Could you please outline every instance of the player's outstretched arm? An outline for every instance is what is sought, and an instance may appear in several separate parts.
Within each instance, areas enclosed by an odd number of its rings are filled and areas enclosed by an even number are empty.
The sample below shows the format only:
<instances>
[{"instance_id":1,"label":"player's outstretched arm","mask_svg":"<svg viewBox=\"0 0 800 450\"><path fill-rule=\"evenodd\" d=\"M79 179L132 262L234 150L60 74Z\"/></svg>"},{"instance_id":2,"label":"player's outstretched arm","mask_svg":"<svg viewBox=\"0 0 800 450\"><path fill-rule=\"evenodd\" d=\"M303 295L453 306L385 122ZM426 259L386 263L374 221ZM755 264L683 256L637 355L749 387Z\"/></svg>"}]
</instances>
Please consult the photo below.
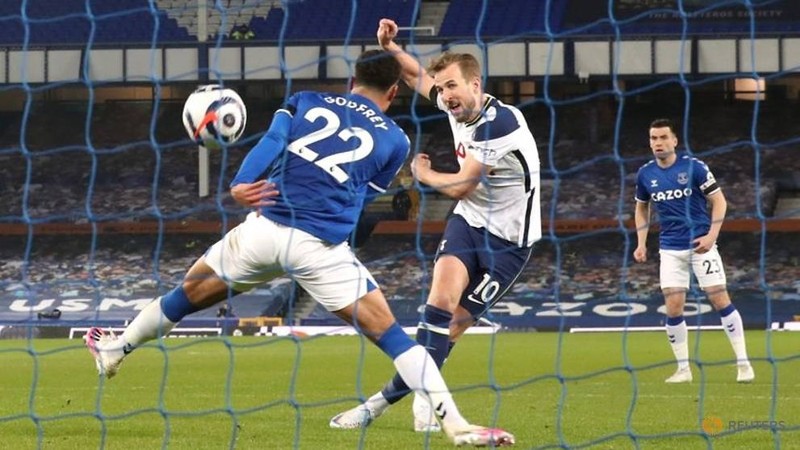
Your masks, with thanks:
<instances>
[{"instance_id":1,"label":"player's outstretched arm","mask_svg":"<svg viewBox=\"0 0 800 450\"><path fill-rule=\"evenodd\" d=\"M430 92L434 85L433 80L415 58L403 50L394 40L398 31L398 26L393 20L384 18L380 20L377 32L377 37L379 45L385 50L393 54L400 64L402 68L402 72L401 76L403 80L410 88L415 90L424 97L430 99Z\"/></svg>"}]
</instances>

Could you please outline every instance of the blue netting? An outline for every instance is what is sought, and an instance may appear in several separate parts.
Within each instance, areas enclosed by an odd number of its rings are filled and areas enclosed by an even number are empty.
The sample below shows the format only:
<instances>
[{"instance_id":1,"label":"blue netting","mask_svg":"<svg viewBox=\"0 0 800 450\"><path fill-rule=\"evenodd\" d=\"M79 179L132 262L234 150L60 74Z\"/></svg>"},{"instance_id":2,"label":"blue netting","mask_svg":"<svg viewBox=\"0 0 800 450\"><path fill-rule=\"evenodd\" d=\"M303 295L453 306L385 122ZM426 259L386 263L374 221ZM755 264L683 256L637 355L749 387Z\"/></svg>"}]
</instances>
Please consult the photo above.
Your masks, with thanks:
<instances>
[{"instance_id":1,"label":"blue netting","mask_svg":"<svg viewBox=\"0 0 800 450\"><path fill-rule=\"evenodd\" d=\"M0 2L0 45L4 72L0 95L9 106L0 108L0 287L0 337L26 338L24 346L0 346L0 366L5 373L19 363L22 382L10 376L0 411L0 423L14 442L41 448L73 448L78 446L332 448L371 447L366 433L331 436L308 430L328 426L321 418L380 387L366 372L362 352L346 390L305 397L299 356L283 369L288 381L276 395L241 407L236 360L254 349L266 351L285 342L214 340L213 360L199 372L225 368L212 385L222 393L218 404L185 404L169 396L175 378L196 377L181 355L206 351L201 340L174 347L160 342L152 347L161 356L156 393L126 405L105 404L118 387L101 383L96 392L89 359L78 344L50 348L37 339L59 327L122 326L145 304L178 283L193 260L244 212L226 196L226 187L246 151L259 137L272 110L281 102L281 89L261 89L261 82L225 79L207 49L275 47L331 45L372 46L378 19L389 16L403 26L415 26L428 2L405 0L210 1L207 35L199 37L196 0L10 0ZM761 385L735 391L707 374L732 362L729 357L700 359L700 338L690 351L701 368L694 390L653 393L651 372L673 365L668 356L642 364L634 355L640 338L625 331L615 337L618 349L601 368L573 356L568 341L571 327L644 327L661 325L657 266L633 266L630 256L636 240L630 229L634 170L650 157L642 136L653 116L671 116L681 123L680 139L685 150L708 161L728 196L730 219L739 219L745 232L728 234L723 252L735 301L750 328L763 329L799 314L797 231L771 232L779 190L798 190L796 99L784 91L785 102L709 100L716 86L742 78L762 78L797 95L791 67L767 71L700 73L696 59L672 75L594 76L587 85L576 83L574 42L647 40L655 36L690 43L696 38L792 39L800 29L800 1L663 0L593 1L454 0L449 3L433 38L403 32L407 44L476 44L481 52L498 42L566 43L565 74L536 76L536 94L518 101L539 143L542 162L544 237L514 289L487 318L511 330L553 330L547 370L524 365L510 383L491 366L503 338L490 338L479 357L491 361L479 380L461 381L458 394L487 393L462 411L493 410L485 419L516 423L519 443L523 448L671 448L703 445L708 448L796 448L797 436L795 383L781 367L797 367L797 350L775 353L769 333L754 350ZM197 198L196 150L185 137L179 119L182 97L198 80L223 82L254 94L247 102L252 120L243 143L212 155L211 197ZM358 253L386 291L399 322L413 327L426 292L438 237L419 228L413 235L373 237ZM262 289L186 319L191 326L229 333L242 319L276 315L292 321L297 294L289 281L280 279ZM168 74L156 63L135 80L118 76L93 82L105 63L99 50L121 48L134 52L201 47L197 74ZM445 120L415 98L392 111L412 137L415 150L453 146ZM241 423L265 411L269 422L273 410L292 417L281 425L295 430L276 443L263 435L243 439ZM686 426L669 429L644 426L672 413L651 404L667 401L673 392L693 403ZM78 50L80 62L71 76L53 82L59 67L43 67L38 78L36 62L44 48L49 53ZM596 392L590 408L570 395L586 384L603 385L614 374L624 375L623 392ZM693 288L689 307L703 313L687 318L691 325L718 325L699 291ZM423 191L418 225L450 204L430 191ZM302 315L303 324L330 326L339 322L319 306ZM56 380L71 363L83 359L73 377L91 381L91 389ZM286 89L292 91L295 75L280 58L260 66L281 71ZM210 422L211 434L202 427L173 431L174 424L192 418ZM245 24L254 34L252 44L232 40L231 30ZM536 360L526 353L540 334L529 332L517 358ZM296 337L288 339L297 355L315 350ZM749 402L764 406L744 417L731 411ZM741 57L756 68L761 46ZM371 212L370 220L395 218L392 211ZM717 429L716 416L742 424ZM436 446L440 443L420 436L411 445ZM83 419L77 431L59 425ZM618 418L609 426L596 418L608 415ZM145 383L118 388L148 391ZM255 379L270 377L270 362ZM206 228L181 228L187 223L205 223ZM580 223L603 223L585 232ZM380 448L398 444L391 439L374 445ZM59 309L59 319L39 316ZM76 412L66 407L72 401L84 408ZM438 164L454 169L444 155ZM797 60L788 51L778 58ZM658 411L644 419L639 411Z\"/></svg>"}]
</instances>

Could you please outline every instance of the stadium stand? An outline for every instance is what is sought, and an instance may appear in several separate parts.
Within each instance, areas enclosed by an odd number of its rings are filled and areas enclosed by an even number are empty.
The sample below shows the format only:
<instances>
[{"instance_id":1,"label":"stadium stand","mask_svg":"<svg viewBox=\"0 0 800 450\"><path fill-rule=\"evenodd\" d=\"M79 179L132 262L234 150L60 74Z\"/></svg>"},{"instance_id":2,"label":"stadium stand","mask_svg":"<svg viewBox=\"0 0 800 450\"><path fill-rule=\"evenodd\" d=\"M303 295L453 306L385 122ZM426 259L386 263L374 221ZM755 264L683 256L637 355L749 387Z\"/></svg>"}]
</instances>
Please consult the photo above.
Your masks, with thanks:
<instances>
[{"instance_id":1,"label":"stadium stand","mask_svg":"<svg viewBox=\"0 0 800 450\"><path fill-rule=\"evenodd\" d=\"M95 0L33 0L24 3L30 25L26 31L22 21L21 1L0 2L0 44L22 44L27 32L30 45L57 44L86 44L91 31L94 43L151 43L154 38L160 43L184 43L198 40L197 2L193 0L156 0L152 8L147 0L120 0L111 2ZM357 40L374 38L374 25L381 17L392 17L403 27L416 26L420 17L414 17L414 2L410 0L376 0L360 3L353 9L353 3L322 0L264 1L227 0L207 3L207 38L226 39L234 26L246 24L257 39L305 41L348 38ZM463 0L448 3L439 29L434 30L436 36L454 39L463 38L500 38L523 34L529 38L543 38L549 33L569 36L614 35L616 30L609 20L594 22L595 18L606 16L606 4L602 2L582 4L580 8L569 8L569 1L531 2L524 0ZM639 3L619 2L615 8L618 30L625 36L679 35L684 32L684 21L674 14L673 3L654 1L647 10ZM739 14L732 16L717 14L718 3L698 1L687 6L686 31L687 35L711 35L750 34L751 25L743 5ZM776 1L752 6L759 20L755 21L751 31L761 34L800 34L797 19L800 15L800 6L787 0L781 0L781 15L770 15ZM284 36L279 36L285 19L287 26ZM483 25L477 30L474 26L480 17ZM94 18L94 30L90 18Z\"/></svg>"},{"instance_id":2,"label":"stadium stand","mask_svg":"<svg viewBox=\"0 0 800 450\"><path fill-rule=\"evenodd\" d=\"M93 161L82 136L71 135L68 131L83 128L86 113L69 104L37 105L28 120L26 145L33 153L31 187L28 200L28 214L35 218L46 217L75 222L87 221L86 198L91 188L91 208L96 219L133 221L152 220L157 218L218 220L223 212L235 216L244 212L227 198L218 206L213 198L197 198L197 172L186 167L196 168L196 150L184 140L180 123L173 120L157 121L156 137L161 146L154 150L148 139L151 111L149 106L135 103L112 103L95 108L98 119L92 127L92 144L97 151L98 176L90 180L88 176ZM632 120L621 130L619 148L624 164L617 162L613 153L615 145L609 136L599 136L597 142L589 142L569 124L582 124L588 121L587 112L567 109L559 112L558 134L553 141L553 166L549 160L549 120L534 107L525 110L536 134L542 159L542 207L547 212L555 205L555 219L600 218L604 219L629 218L634 178L637 169L650 156L642 132L647 124ZM769 143L800 132L797 124L777 125L780 117L791 114L791 105L762 109L764 145L760 159L758 201L755 195L755 151L747 142L750 130L738 125L749 121L748 107L711 103L695 109L698 119L711 126L691 126L689 142L692 152L708 162L728 193L729 218L757 218L761 214L771 217L777 195L777 177L790 167L791 156L788 151L770 150ZM10 187L0 191L0 201L7 205L5 215L21 217L22 188L25 174L13 168L25 167L26 159L20 152L0 155L0 185ZM247 133L251 138L228 149L224 171L220 173L223 153L212 152L211 186L217 188L222 173L224 187L230 181L251 142L258 137L260 122L253 120ZM426 124L423 137L411 136L426 142L422 149L436 155L437 165L444 170L453 170L452 145L446 123L439 121ZM0 141L3 147L17 147L21 121L19 116L10 119ZM650 107L629 107L627 117L655 117L659 111ZM163 104L157 114L161 117L177 117L180 105ZM60 189L58 199L47 195L43 186L55 183ZM250 117L270 117L267 110L254 108ZM159 163L158 186L154 191L154 174ZM63 118L55 123L46 119L54 116ZM116 125L121 121L130 125L121 129ZM612 122L599 127L613 129ZM113 189L120 184L126 189ZM617 211L621 200L624 208Z\"/></svg>"},{"instance_id":3,"label":"stadium stand","mask_svg":"<svg viewBox=\"0 0 800 450\"><path fill-rule=\"evenodd\" d=\"M550 32L557 33L561 30L562 18L567 5L567 0L558 0L550 2L532 2L524 0L497 0L486 3L486 11L482 0L463 0L456 3L451 2L437 36L444 37L474 37L477 33L482 37L506 37L524 33L530 36L545 36L548 23ZM474 25L480 18L484 19L481 26L477 31Z\"/></svg>"},{"instance_id":4,"label":"stadium stand","mask_svg":"<svg viewBox=\"0 0 800 450\"><path fill-rule=\"evenodd\" d=\"M776 34L784 35L798 33L797 20L800 10L796 1L784 0L752 3L752 11L757 19L751 25L749 10L745 4L727 4L706 0L691 1L683 4L684 17L677 13L674 1L653 0L649 2L615 2L613 12L616 23L612 24L609 19L598 21L597 17L608 17L608 5L603 2L583 2L580 8L568 8L563 18L563 31L570 34L593 35L614 35L618 30L621 35L634 37L674 35L719 35L748 34L752 31L763 35Z\"/></svg>"},{"instance_id":5,"label":"stadium stand","mask_svg":"<svg viewBox=\"0 0 800 450\"><path fill-rule=\"evenodd\" d=\"M12 44L21 45L27 34L30 45L57 44L55 45L74 44L85 46L91 35L94 43L118 42L123 43L144 43L149 44L155 39L159 42L175 42L196 41L195 37L190 36L186 28L179 26L177 21L169 17L163 10L152 8L147 0L121 0L110 2L102 1L70 0L24 2L14 1L1 2L0 9L0 44ZM27 7L25 13L30 24L27 30L23 25L21 7L24 3Z\"/></svg>"},{"instance_id":6,"label":"stadium stand","mask_svg":"<svg viewBox=\"0 0 800 450\"><path fill-rule=\"evenodd\" d=\"M279 40L283 21L287 20L286 33L282 38L292 40L341 39L345 37L352 39L373 39L375 35L374 24L384 17L393 17L400 24L407 26L411 25L415 2L408 0L382 0L358 3L358 8L354 8L351 2L344 4L323 0L305 0L301 2L289 2L286 8L273 7L265 18L255 17L250 23L250 27L259 39Z\"/></svg>"},{"instance_id":7,"label":"stadium stand","mask_svg":"<svg viewBox=\"0 0 800 450\"><path fill-rule=\"evenodd\" d=\"M92 31L96 43L151 43L154 38L160 43L176 43L197 41L198 30L196 0L160 0L152 10L147 0L92 1L80 0L64 0L25 2L29 22L29 45L54 44L86 44ZM250 2L233 0L221 2L219 9L212 3L208 8L207 30L210 38L226 38L232 27L238 24L249 24L257 39L278 40L284 16L288 22L288 33L282 38L295 40L334 39L349 35L353 39L373 38L375 33L373 24L383 17L394 17L400 22L410 26L413 9L411 0L382 0L362 3L357 10L351 12L351 2L344 7L340 3L323 0L308 0L287 3L287 7L282 9L280 1ZM7 1L0 4L0 44L22 44L27 32L22 21L21 2ZM356 18L357 27L348 30L352 13ZM89 17L94 17L94 31Z\"/></svg>"}]
</instances>

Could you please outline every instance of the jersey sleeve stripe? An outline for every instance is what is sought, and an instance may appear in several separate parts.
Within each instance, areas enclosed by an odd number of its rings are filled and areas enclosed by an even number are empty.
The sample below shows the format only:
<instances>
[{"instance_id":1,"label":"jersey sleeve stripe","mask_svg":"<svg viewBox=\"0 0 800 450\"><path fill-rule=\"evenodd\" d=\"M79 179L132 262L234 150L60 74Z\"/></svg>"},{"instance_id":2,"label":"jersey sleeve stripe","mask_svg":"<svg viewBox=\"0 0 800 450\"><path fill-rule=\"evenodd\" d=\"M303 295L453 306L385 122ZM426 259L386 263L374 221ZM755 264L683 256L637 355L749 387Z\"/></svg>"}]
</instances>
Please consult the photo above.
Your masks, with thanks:
<instances>
[{"instance_id":1,"label":"jersey sleeve stripe","mask_svg":"<svg viewBox=\"0 0 800 450\"><path fill-rule=\"evenodd\" d=\"M369 181L368 186L371 188L380 193L386 193L386 189L379 186Z\"/></svg>"},{"instance_id":2,"label":"jersey sleeve stripe","mask_svg":"<svg viewBox=\"0 0 800 450\"><path fill-rule=\"evenodd\" d=\"M288 115L289 117L293 117L294 116L294 112L286 108L281 108L276 110L276 114L279 113L284 113Z\"/></svg>"},{"instance_id":3,"label":"jersey sleeve stripe","mask_svg":"<svg viewBox=\"0 0 800 450\"><path fill-rule=\"evenodd\" d=\"M526 208L524 224L523 225L524 229L522 234L521 241L517 245L524 246L528 246L528 238L530 230L533 211L533 203L535 195L535 192L531 192L528 197Z\"/></svg>"},{"instance_id":4,"label":"jersey sleeve stripe","mask_svg":"<svg viewBox=\"0 0 800 450\"><path fill-rule=\"evenodd\" d=\"M526 193L531 192L534 188L532 181L531 173L530 168L524 156L520 150L516 149L511 152L519 161L523 169L525 190Z\"/></svg>"}]
</instances>

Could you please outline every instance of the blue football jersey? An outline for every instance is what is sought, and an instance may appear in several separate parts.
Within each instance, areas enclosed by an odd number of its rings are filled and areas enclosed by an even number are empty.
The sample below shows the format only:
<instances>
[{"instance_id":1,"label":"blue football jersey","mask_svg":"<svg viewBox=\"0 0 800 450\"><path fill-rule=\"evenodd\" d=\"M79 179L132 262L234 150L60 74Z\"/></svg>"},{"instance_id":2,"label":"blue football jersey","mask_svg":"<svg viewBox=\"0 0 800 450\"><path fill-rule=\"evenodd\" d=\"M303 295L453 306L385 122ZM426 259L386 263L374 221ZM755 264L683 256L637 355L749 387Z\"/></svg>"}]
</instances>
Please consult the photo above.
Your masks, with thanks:
<instances>
[{"instance_id":1,"label":"blue football jersey","mask_svg":"<svg viewBox=\"0 0 800 450\"><path fill-rule=\"evenodd\" d=\"M261 213L273 221L305 231L328 242L336 244L345 241L352 232L367 201L387 189L408 156L410 146L408 137L402 129L370 100L360 95L324 93L304 91L294 94L281 109L277 111L269 132L245 159L232 185L242 182L251 183L264 177L277 184L280 194L275 205L262 208ZM270 158L251 158L251 154L260 154L259 146L275 147L275 141L266 138L277 133L285 136L285 147L280 149L269 149Z\"/></svg>"},{"instance_id":2,"label":"blue football jersey","mask_svg":"<svg viewBox=\"0 0 800 450\"><path fill-rule=\"evenodd\" d=\"M675 163L667 168L662 168L653 160L640 167L637 178L636 200L640 202L652 202L657 212L660 223L660 249L684 250L693 248L692 240L708 233L710 226L710 216L707 206L706 196L716 193L720 189L711 171L701 160L684 155L679 155Z\"/></svg>"}]
</instances>

